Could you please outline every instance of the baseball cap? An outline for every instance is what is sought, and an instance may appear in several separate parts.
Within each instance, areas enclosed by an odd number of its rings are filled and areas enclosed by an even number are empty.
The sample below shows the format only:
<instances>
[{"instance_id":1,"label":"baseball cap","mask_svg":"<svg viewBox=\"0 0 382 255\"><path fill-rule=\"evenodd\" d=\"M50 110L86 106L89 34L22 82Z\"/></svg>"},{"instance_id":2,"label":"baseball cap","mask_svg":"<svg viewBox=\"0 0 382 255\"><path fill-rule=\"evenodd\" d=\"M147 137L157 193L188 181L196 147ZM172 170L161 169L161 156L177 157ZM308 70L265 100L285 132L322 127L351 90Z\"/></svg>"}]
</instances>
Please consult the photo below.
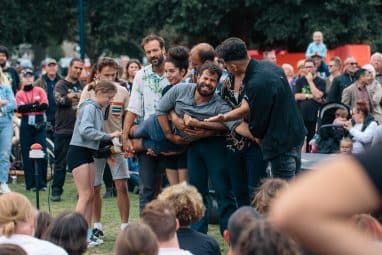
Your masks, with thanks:
<instances>
[{"instance_id":1,"label":"baseball cap","mask_svg":"<svg viewBox=\"0 0 382 255\"><path fill-rule=\"evenodd\" d=\"M52 58L47 58L45 61L46 66L47 65L52 64L57 64L56 60Z\"/></svg>"},{"instance_id":2,"label":"baseball cap","mask_svg":"<svg viewBox=\"0 0 382 255\"><path fill-rule=\"evenodd\" d=\"M29 74L33 75L34 74L33 70L29 68L24 68L26 69L23 69L21 73L22 75L23 76L27 76L25 75Z\"/></svg>"}]
</instances>

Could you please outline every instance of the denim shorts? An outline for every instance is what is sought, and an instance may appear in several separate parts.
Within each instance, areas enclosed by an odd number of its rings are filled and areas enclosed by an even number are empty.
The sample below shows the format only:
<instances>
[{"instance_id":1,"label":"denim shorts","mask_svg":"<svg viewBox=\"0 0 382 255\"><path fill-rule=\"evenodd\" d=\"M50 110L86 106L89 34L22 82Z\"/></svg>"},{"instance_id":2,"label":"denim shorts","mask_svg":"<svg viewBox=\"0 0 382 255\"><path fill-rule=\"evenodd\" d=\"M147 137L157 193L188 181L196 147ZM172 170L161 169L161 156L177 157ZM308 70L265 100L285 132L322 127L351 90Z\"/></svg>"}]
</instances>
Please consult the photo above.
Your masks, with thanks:
<instances>
[{"instance_id":1,"label":"denim shorts","mask_svg":"<svg viewBox=\"0 0 382 255\"><path fill-rule=\"evenodd\" d=\"M142 138L143 140L142 144L145 149L152 149L155 153L166 152L176 152L184 150L184 146L180 145L174 144L167 140L163 132L156 115L152 115L136 127L133 137L136 138Z\"/></svg>"}]
</instances>

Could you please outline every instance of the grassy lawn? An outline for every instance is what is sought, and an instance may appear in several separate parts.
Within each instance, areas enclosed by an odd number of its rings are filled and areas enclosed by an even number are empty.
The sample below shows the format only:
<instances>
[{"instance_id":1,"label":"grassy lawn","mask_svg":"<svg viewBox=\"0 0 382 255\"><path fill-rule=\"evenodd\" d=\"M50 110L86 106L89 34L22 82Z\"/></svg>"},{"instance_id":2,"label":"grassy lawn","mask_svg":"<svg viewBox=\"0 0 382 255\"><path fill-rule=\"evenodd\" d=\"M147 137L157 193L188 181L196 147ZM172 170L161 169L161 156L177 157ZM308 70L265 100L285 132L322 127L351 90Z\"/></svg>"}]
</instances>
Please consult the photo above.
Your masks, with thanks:
<instances>
[{"instance_id":1,"label":"grassy lawn","mask_svg":"<svg viewBox=\"0 0 382 255\"><path fill-rule=\"evenodd\" d=\"M102 222L104 226L104 234L105 232L104 244L97 247L91 248L88 252L88 254L114 254L114 243L119 232L120 220L115 198L103 199L102 218ZM76 198L77 194L73 180L71 175L67 175L64 191L61 202L50 202L50 212L52 216L56 216L62 212L74 210L76 203ZM9 185L12 191L19 192L27 196L34 205L36 204L35 193L25 191L23 179L19 177L17 184L11 184ZM130 222L135 222L138 218L138 196L132 193L129 193L130 197ZM210 225L209 228L210 234L216 238L220 245L223 254L226 254L227 247L224 243L222 238L220 235L218 226L214 225ZM48 190L40 193L40 210L49 212L48 194Z\"/></svg>"}]
</instances>

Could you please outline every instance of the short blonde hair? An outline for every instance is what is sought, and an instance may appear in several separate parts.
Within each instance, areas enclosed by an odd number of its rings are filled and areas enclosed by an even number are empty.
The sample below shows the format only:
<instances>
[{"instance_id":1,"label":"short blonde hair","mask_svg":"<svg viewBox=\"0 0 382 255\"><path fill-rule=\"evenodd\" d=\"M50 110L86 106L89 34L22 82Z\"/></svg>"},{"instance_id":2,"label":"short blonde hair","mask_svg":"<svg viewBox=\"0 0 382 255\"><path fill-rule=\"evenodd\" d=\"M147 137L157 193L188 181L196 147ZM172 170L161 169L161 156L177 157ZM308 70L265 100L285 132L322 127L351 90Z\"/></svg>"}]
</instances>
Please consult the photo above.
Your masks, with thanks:
<instances>
[{"instance_id":1,"label":"short blonde hair","mask_svg":"<svg viewBox=\"0 0 382 255\"><path fill-rule=\"evenodd\" d=\"M158 200L166 201L170 202L173 206L175 210L176 216L181 226L188 226L197 221L203 217L205 211L205 207L203 203L202 197L195 187L187 184L186 182L182 182L182 183L170 186L165 188L158 196Z\"/></svg>"},{"instance_id":2,"label":"short blonde hair","mask_svg":"<svg viewBox=\"0 0 382 255\"><path fill-rule=\"evenodd\" d=\"M370 64L367 64L361 67L365 69L368 71L372 74L373 79L377 78L376 77L376 72L374 67Z\"/></svg>"},{"instance_id":3,"label":"short blonde hair","mask_svg":"<svg viewBox=\"0 0 382 255\"><path fill-rule=\"evenodd\" d=\"M282 179L278 178L268 178L263 180L261 185L260 186L257 190L256 194L251 204L259 213L267 215L271 202L275 198L276 198L280 191L288 186L288 182Z\"/></svg>"},{"instance_id":4,"label":"short blonde hair","mask_svg":"<svg viewBox=\"0 0 382 255\"><path fill-rule=\"evenodd\" d=\"M28 199L24 195L14 192L10 192L0 196L0 227L2 234L8 237L14 234L16 229L17 224L23 222L27 222L34 219L36 213L32 205Z\"/></svg>"},{"instance_id":5,"label":"short blonde hair","mask_svg":"<svg viewBox=\"0 0 382 255\"><path fill-rule=\"evenodd\" d=\"M294 74L294 70L293 66L287 63L283 63L285 64L281 64L283 65L281 66L284 71L285 74L288 78L288 74L289 76L291 73L292 77ZM289 74L287 73L288 71L289 73Z\"/></svg>"}]
</instances>

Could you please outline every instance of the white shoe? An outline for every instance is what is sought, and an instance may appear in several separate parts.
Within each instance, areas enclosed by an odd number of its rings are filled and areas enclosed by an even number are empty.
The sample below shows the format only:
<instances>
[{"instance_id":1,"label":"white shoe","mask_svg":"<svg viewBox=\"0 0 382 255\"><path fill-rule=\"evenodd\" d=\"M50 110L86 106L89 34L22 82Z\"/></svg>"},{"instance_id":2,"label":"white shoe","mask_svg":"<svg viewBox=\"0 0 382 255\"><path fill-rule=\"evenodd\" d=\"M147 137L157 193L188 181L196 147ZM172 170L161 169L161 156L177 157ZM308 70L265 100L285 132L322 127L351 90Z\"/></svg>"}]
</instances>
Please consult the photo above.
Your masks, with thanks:
<instances>
[{"instance_id":1,"label":"white shoe","mask_svg":"<svg viewBox=\"0 0 382 255\"><path fill-rule=\"evenodd\" d=\"M0 193L6 193L11 192L11 191L7 184L5 183L0 183Z\"/></svg>"}]
</instances>

